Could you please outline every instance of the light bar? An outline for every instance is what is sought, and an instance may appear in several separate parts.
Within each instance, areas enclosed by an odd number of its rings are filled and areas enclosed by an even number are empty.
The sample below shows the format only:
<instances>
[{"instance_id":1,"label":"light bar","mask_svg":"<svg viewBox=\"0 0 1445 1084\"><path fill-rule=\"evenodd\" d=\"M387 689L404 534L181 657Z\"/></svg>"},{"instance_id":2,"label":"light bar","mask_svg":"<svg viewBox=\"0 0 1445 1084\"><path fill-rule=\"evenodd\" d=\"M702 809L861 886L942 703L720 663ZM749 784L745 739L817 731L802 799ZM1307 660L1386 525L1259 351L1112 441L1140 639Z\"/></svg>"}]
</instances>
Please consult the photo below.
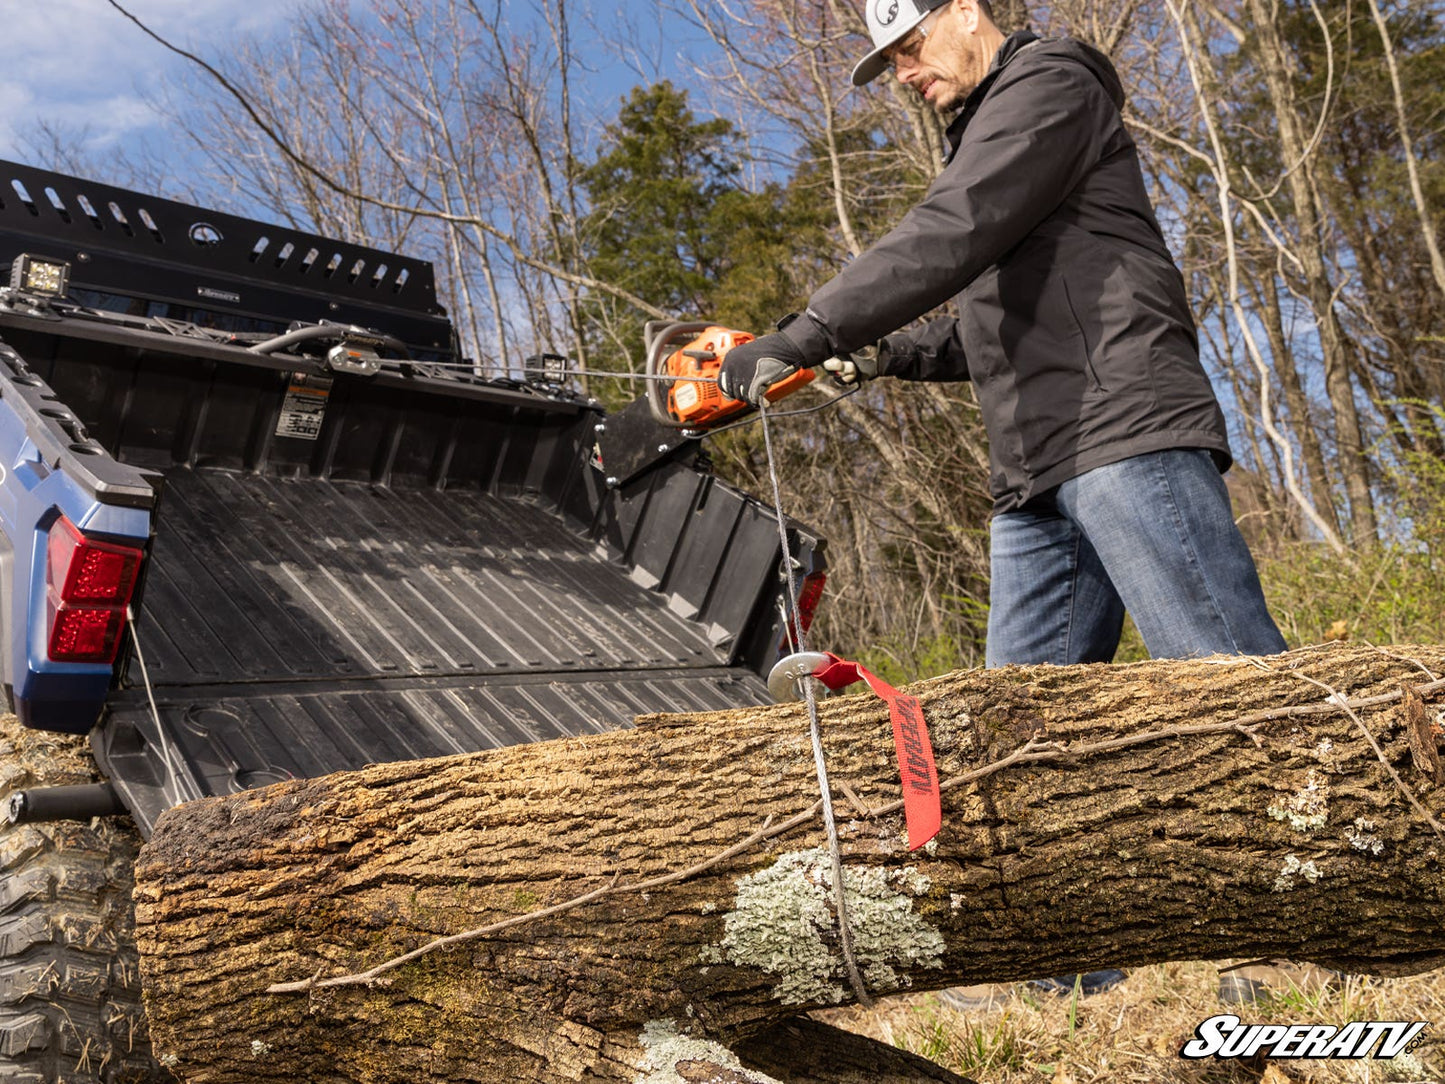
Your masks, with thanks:
<instances>
[{"instance_id":1,"label":"light bar","mask_svg":"<svg viewBox=\"0 0 1445 1084\"><path fill-rule=\"evenodd\" d=\"M68 262L21 253L11 263L10 289L32 296L57 298L65 296L68 286L70 266Z\"/></svg>"}]
</instances>

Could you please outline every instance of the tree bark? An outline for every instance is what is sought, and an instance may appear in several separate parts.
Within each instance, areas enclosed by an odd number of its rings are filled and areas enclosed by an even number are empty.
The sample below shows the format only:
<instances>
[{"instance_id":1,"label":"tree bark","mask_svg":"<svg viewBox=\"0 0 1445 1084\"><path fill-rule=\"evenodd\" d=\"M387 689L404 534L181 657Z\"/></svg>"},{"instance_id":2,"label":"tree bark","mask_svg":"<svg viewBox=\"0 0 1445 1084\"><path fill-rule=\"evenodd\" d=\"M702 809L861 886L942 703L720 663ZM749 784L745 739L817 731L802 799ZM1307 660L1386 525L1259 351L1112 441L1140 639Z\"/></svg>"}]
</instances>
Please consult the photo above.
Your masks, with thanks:
<instances>
[{"instance_id":1,"label":"tree bark","mask_svg":"<svg viewBox=\"0 0 1445 1084\"><path fill-rule=\"evenodd\" d=\"M391 764L186 804L165 815L138 863L137 928L154 1042L187 1081L562 1081L848 1080L838 1065L882 1056L887 1048L831 1053L835 1041L787 1022L802 1011L852 1000L838 946L805 709L788 705L708 714L642 717L634 730L432 761ZM1273 956L1386 974L1423 970L1445 958L1445 835L1437 742L1445 648L1341 647L1246 659L958 672L917 684L943 780L944 829L928 848L907 852L887 709L869 695L825 699L819 710L837 807L854 950L873 995L1175 960ZM464 938L358 983L327 984L447 937L508 920L517 924ZM874 1071L876 1079L950 1080L918 1066ZM540 915L589 893L590 901Z\"/></svg>"}]
</instances>

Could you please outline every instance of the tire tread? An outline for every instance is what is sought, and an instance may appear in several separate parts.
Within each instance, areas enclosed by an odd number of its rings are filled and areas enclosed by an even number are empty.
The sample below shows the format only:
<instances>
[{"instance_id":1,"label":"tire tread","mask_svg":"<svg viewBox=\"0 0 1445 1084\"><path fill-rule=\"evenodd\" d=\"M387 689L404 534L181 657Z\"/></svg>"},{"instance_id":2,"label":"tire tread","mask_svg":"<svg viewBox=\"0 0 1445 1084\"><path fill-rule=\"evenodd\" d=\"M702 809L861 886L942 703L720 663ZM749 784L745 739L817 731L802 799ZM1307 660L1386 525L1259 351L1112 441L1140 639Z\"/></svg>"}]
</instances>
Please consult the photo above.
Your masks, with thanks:
<instances>
[{"instance_id":1,"label":"tire tread","mask_svg":"<svg viewBox=\"0 0 1445 1084\"><path fill-rule=\"evenodd\" d=\"M13 825L0 821L0 1082L19 1084L174 1084L175 1078L152 1057L142 1002L131 896L134 862L141 841L129 819ZM0 806L15 789L84 783L97 776L85 742L68 736L26 730L12 716L0 718Z\"/></svg>"}]
</instances>

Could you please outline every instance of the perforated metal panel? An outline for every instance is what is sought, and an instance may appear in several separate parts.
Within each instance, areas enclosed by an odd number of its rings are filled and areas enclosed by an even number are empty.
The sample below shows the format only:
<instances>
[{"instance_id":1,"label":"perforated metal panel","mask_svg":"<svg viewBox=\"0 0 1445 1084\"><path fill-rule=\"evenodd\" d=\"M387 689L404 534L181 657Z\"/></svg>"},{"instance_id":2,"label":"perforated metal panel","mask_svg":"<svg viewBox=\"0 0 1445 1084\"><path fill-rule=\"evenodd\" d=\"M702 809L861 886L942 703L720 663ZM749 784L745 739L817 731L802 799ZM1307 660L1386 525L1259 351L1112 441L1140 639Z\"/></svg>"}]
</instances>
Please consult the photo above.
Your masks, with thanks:
<instances>
[{"instance_id":1,"label":"perforated metal panel","mask_svg":"<svg viewBox=\"0 0 1445 1084\"><path fill-rule=\"evenodd\" d=\"M69 261L73 294L89 304L126 309L125 299L135 299L130 311L208 323L219 317L249 318L257 329L284 327L289 322L331 320L381 329L397 336L423 354L446 354L452 350L451 328L437 299L432 263L273 224L269 224L0 160L0 264L7 266L14 255L24 251Z\"/></svg>"}]
</instances>

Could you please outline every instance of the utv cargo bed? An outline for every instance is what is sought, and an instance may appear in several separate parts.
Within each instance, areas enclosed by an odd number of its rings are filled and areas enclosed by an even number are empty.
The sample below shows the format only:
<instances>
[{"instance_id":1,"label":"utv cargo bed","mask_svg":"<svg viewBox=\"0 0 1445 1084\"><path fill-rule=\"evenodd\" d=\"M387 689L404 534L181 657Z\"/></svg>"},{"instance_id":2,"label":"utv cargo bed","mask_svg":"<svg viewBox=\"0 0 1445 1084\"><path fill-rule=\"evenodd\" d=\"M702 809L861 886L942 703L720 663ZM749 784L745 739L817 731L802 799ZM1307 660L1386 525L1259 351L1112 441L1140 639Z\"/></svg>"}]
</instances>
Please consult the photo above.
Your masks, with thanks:
<instances>
[{"instance_id":1,"label":"utv cargo bed","mask_svg":"<svg viewBox=\"0 0 1445 1084\"><path fill-rule=\"evenodd\" d=\"M698 445L632 411L611 419L554 372L485 381L468 372L435 295L430 264L19 166L0 164L0 259L24 254L69 265L68 296L38 301L12 289L0 296L0 394L18 413L0 417L0 450L63 497L29 483L14 509L0 502L10 554L0 552L0 584L11 633L0 654L23 721L90 732L97 760L146 834L166 807L195 797L381 762L462 752L625 726L639 713L717 709L767 702L765 675L787 639L779 607L784 574L800 579L821 568L820 540L792 524L786 573L772 512L711 476ZM67 667L45 658L46 537L62 511L87 535L146 550L131 621L115 667ZM321 339L290 346L297 325L360 352L333 356ZM89 715L76 689L101 689ZM358 328L375 329L378 359Z\"/></svg>"}]
</instances>

